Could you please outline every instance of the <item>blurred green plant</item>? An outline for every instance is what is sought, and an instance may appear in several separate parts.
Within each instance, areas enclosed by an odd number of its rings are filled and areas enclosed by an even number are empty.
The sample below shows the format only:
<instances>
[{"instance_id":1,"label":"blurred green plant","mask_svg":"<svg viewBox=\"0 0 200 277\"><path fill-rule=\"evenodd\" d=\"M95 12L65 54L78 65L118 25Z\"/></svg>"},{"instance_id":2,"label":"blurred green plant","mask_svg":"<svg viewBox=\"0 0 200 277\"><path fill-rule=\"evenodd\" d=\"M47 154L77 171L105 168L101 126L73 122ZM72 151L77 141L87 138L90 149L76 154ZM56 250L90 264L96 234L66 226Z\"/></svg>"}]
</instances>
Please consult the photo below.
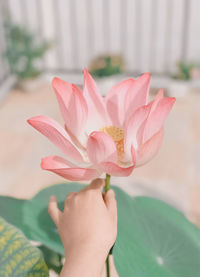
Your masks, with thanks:
<instances>
[{"instance_id":1,"label":"blurred green plant","mask_svg":"<svg viewBox=\"0 0 200 277\"><path fill-rule=\"evenodd\" d=\"M187 81L192 79L193 80L199 80L200 78L200 64L196 62L185 62L181 60L177 64L177 74L176 74L172 76L174 79Z\"/></svg>"},{"instance_id":2,"label":"blurred green plant","mask_svg":"<svg viewBox=\"0 0 200 277\"><path fill-rule=\"evenodd\" d=\"M122 73L124 70L124 61L122 56L120 55L102 55L104 56L100 56L92 60L89 71L94 76L99 78L113 75Z\"/></svg>"},{"instance_id":3,"label":"blurred green plant","mask_svg":"<svg viewBox=\"0 0 200 277\"><path fill-rule=\"evenodd\" d=\"M4 56L7 60L12 74L13 74L17 77L18 81L36 77L40 75L42 71L39 67L38 62L44 55L50 47L50 42L45 40L39 41L37 35L29 31L26 27L17 25L9 21L4 24L6 40L6 50Z\"/></svg>"},{"instance_id":4,"label":"blurred green plant","mask_svg":"<svg viewBox=\"0 0 200 277\"><path fill-rule=\"evenodd\" d=\"M175 79L184 80L190 80L191 78L191 71L194 67L194 64L190 63L187 63L183 61L179 61L177 65L178 72L174 77Z\"/></svg>"},{"instance_id":5,"label":"blurred green plant","mask_svg":"<svg viewBox=\"0 0 200 277\"><path fill-rule=\"evenodd\" d=\"M62 265L62 260L64 257L64 256L43 245L42 245L38 247L43 254L45 262L49 270L51 269L58 274L60 274L62 269L63 263Z\"/></svg>"},{"instance_id":6,"label":"blurred green plant","mask_svg":"<svg viewBox=\"0 0 200 277\"><path fill-rule=\"evenodd\" d=\"M21 231L14 226L8 223L2 218L0 216L0 276L15 277L19 276L22 277L35 277L39 276L44 277L48 277L49 273L47 265L45 264L43 256L40 250L30 244L30 243Z\"/></svg>"}]
</instances>

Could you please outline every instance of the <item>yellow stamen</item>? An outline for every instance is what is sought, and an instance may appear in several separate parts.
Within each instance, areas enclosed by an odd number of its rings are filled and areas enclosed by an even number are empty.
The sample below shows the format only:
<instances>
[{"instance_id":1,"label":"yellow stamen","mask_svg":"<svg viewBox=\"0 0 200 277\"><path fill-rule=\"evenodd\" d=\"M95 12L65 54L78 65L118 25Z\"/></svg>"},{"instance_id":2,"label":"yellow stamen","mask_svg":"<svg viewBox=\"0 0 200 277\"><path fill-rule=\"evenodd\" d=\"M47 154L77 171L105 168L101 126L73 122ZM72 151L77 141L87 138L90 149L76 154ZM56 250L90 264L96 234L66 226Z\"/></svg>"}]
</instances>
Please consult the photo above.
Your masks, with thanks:
<instances>
[{"instance_id":1,"label":"yellow stamen","mask_svg":"<svg viewBox=\"0 0 200 277\"><path fill-rule=\"evenodd\" d=\"M106 126L102 128L99 130L111 136L114 141L116 145L119 160L123 157L124 151L124 130L118 127L112 126Z\"/></svg>"}]
</instances>

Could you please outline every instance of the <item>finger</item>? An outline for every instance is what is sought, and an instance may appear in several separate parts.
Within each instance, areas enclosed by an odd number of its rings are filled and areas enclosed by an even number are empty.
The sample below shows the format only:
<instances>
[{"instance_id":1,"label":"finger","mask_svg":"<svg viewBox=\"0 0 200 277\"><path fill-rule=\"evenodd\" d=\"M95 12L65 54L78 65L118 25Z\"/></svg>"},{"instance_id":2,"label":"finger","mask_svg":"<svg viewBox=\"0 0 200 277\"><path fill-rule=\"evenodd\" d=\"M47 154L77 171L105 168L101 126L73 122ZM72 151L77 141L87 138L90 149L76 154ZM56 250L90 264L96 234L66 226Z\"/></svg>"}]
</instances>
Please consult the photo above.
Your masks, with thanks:
<instances>
[{"instance_id":1,"label":"finger","mask_svg":"<svg viewBox=\"0 0 200 277\"><path fill-rule=\"evenodd\" d=\"M117 203L115 197L115 193L111 188L109 191L105 193L104 197L104 201L107 208L111 214L114 219L116 220L117 218Z\"/></svg>"},{"instance_id":2,"label":"finger","mask_svg":"<svg viewBox=\"0 0 200 277\"><path fill-rule=\"evenodd\" d=\"M66 199L66 200L70 200L76 193L75 192L71 192L67 194Z\"/></svg>"},{"instance_id":3,"label":"finger","mask_svg":"<svg viewBox=\"0 0 200 277\"><path fill-rule=\"evenodd\" d=\"M56 225L58 227L60 215L61 215L61 211L59 209L57 204L57 200L55 196L51 196L49 202L48 207L48 211L52 219Z\"/></svg>"},{"instance_id":4,"label":"finger","mask_svg":"<svg viewBox=\"0 0 200 277\"><path fill-rule=\"evenodd\" d=\"M105 180L100 178L93 180L89 185L83 188L80 192L85 192L92 189L95 190L102 192L105 185Z\"/></svg>"},{"instance_id":5,"label":"finger","mask_svg":"<svg viewBox=\"0 0 200 277\"><path fill-rule=\"evenodd\" d=\"M71 192L67 194L65 201L65 207L64 208L68 206L71 200L76 194L75 192Z\"/></svg>"},{"instance_id":6,"label":"finger","mask_svg":"<svg viewBox=\"0 0 200 277\"><path fill-rule=\"evenodd\" d=\"M105 179L98 178L98 179L93 180L89 186L88 185L88 189L94 189L100 192L102 192L105 185Z\"/></svg>"},{"instance_id":7,"label":"finger","mask_svg":"<svg viewBox=\"0 0 200 277\"><path fill-rule=\"evenodd\" d=\"M114 262L114 258L113 255L109 255L110 268L110 272L111 274L110 275L114 277L119 277L119 276L116 270Z\"/></svg>"}]
</instances>

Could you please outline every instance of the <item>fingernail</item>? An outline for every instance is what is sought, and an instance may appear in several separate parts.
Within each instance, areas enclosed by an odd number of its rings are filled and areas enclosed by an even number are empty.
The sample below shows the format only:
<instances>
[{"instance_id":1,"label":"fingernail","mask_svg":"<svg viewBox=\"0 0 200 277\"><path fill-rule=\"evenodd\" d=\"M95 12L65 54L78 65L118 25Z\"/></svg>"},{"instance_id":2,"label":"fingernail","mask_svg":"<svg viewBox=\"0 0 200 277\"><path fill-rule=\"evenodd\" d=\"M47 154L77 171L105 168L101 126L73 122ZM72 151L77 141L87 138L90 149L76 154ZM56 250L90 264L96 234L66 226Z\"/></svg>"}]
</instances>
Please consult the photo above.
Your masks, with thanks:
<instances>
[{"instance_id":1,"label":"fingernail","mask_svg":"<svg viewBox=\"0 0 200 277\"><path fill-rule=\"evenodd\" d=\"M111 195L115 196L115 191L111 189L106 193L112 194Z\"/></svg>"},{"instance_id":2,"label":"fingernail","mask_svg":"<svg viewBox=\"0 0 200 277\"><path fill-rule=\"evenodd\" d=\"M52 197L51 195L49 200L52 201L56 201L56 196L52 195Z\"/></svg>"}]
</instances>

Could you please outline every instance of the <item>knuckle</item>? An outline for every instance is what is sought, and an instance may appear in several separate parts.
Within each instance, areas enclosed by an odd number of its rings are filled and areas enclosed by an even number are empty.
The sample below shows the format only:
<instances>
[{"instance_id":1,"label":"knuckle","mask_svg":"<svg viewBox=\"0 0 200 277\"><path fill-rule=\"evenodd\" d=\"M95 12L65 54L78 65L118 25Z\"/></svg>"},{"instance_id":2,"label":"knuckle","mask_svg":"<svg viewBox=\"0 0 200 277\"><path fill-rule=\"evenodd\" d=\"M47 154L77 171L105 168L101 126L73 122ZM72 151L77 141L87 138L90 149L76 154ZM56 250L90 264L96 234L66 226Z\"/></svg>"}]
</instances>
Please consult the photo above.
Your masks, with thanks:
<instances>
[{"instance_id":1,"label":"knuckle","mask_svg":"<svg viewBox=\"0 0 200 277\"><path fill-rule=\"evenodd\" d=\"M76 202L77 201L80 199L80 194L78 192L76 195L75 193L73 198Z\"/></svg>"},{"instance_id":2,"label":"knuckle","mask_svg":"<svg viewBox=\"0 0 200 277\"><path fill-rule=\"evenodd\" d=\"M74 205L77 205L78 204L80 199L80 195L78 194L74 195L74 196L72 200L72 204Z\"/></svg>"},{"instance_id":3,"label":"knuckle","mask_svg":"<svg viewBox=\"0 0 200 277\"><path fill-rule=\"evenodd\" d=\"M89 197L94 194L93 190L94 191L93 189L89 189L84 191L83 191L81 195L83 196L81 197Z\"/></svg>"},{"instance_id":4,"label":"knuckle","mask_svg":"<svg viewBox=\"0 0 200 277\"><path fill-rule=\"evenodd\" d=\"M96 195L96 191L92 189L90 191L89 189L86 193L86 197L89 199L93 199Z\"/></svg>"},{"instance_id":5,"label":"knuckle","mask_svg":"<svg viewBox=\"0 0 200 277\"><path fill-rule=\"evenodd\" d=\"M65 204L68 203L73 196L73 194L75 193L72 192L68 193L65 200Z\"/></svg>"},{"instance_id":6,"label":"knuckle","mask_svg":"<svg viewBox=\"0 0 200 277\"><path fill-rule=\"evenodd\" d=\"M74 194L74 192L71 192L67 194L66 199L67 199L71 198Z\"/></svg>"},{"instance_id":7,"label":"knuckle","mask_svg":"<svg viewBox=\"0 0 200 277\"><path fill-rule=\"evenodd\" d=\"M94 190L92 189L91 189L87 191L86 194L87 195L89 196L94 194Z\"/></svg>"}]
</instances>

